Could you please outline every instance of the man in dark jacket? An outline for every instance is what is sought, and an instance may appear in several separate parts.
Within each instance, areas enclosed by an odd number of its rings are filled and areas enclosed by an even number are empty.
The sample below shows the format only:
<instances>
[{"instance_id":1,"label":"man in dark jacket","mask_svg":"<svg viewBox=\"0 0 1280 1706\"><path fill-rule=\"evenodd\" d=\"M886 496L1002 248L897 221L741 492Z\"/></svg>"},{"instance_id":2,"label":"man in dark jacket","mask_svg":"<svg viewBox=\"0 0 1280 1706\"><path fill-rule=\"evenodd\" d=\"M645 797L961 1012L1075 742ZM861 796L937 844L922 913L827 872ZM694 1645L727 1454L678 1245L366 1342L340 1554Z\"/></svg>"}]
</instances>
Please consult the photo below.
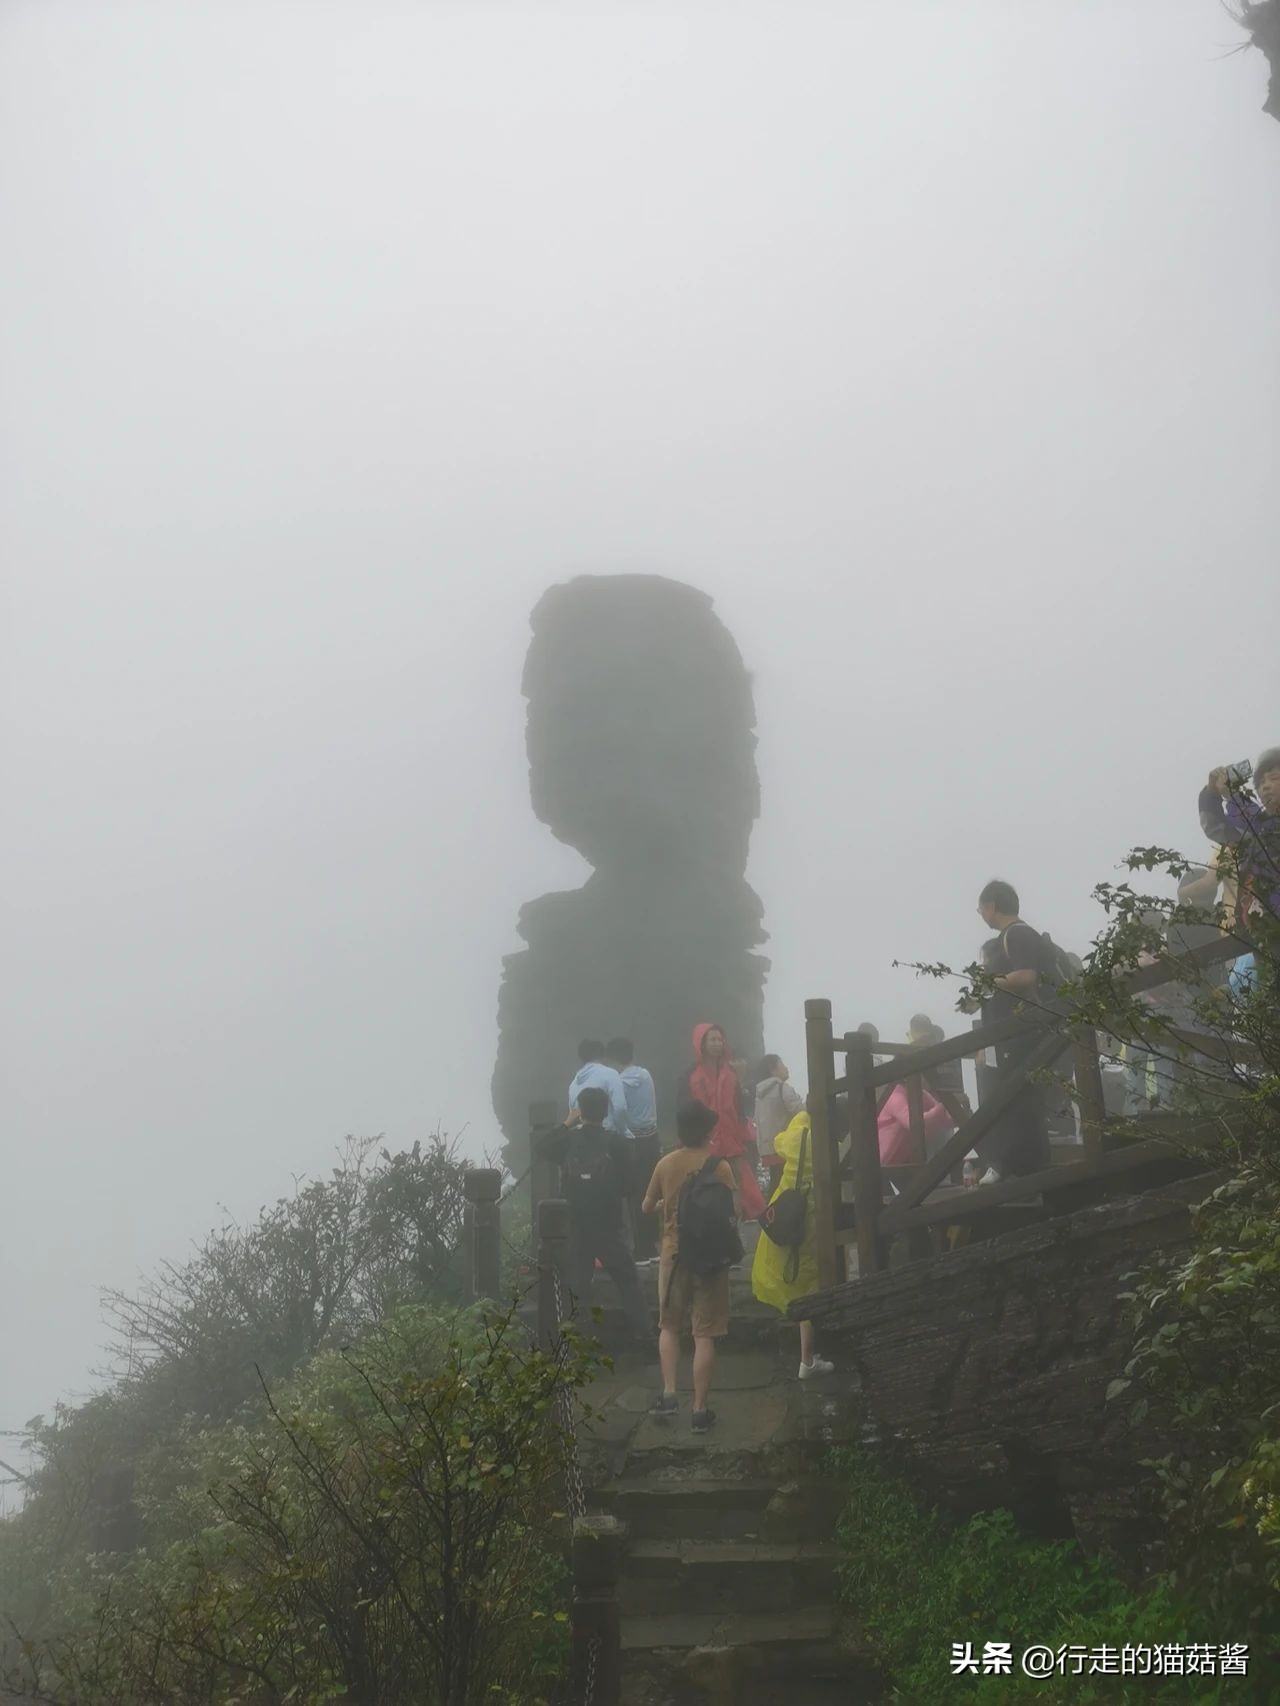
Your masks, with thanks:
<instances>
[{"instance_id":1,"label":"man in dark jacket","mask_svg":"<svg viewBox=\"0 0 1280 1706\"><path fill-rule=\"evenodd\" d=\"M615 1283L630 1333L636 1342L647 1344L652 1340L651 1324L624 1228L625 1205L632 1188L630 1144L604 1124L610 1112L610 1098L604 1089L587 1087L580 1090L577 1101L580 1124L559 1127L541 1139L542 1154L560 1165L563 1191L570 1214L569 1285L581 1311L587 1311L597 1259Z\"/></svg>"},{"instance_id":2,"label":"man in dark jacket","mask_svg":"<svg viewBox=\"0 0 1280 1706\"><path fill-rule=\"evenodd\" d=\"M993 879L980 893L978 910L985 924L999 934L990 948L988 969L994 974L995 991L983 1004L983 1021L994 1022L1013 1016L1022 1004L1034 1008L1049 991L1041 986L1046 954L1043 936L1019 917L1019 896L1010 883ZM979 1183L996 1183L1008 1174L1023 1175L1039 1171L1050 1164L1044 1092L1040 1085L1028 1081L978 1145L986 1170ZM996 1046L997 1082L1018 1070L1041 1039L1033 1032Z\"/></svg>"}]
</instances>

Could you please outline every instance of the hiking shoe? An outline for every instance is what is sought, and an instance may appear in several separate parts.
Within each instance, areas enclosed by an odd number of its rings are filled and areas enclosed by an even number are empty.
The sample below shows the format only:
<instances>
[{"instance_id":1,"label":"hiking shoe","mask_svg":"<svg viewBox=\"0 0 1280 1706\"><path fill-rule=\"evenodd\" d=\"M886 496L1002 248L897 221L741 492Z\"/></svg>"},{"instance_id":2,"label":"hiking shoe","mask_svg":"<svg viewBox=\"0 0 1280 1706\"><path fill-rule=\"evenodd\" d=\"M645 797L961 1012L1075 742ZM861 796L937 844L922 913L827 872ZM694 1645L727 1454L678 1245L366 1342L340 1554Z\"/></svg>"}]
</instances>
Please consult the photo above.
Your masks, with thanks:
<instances>
[{"instance_id":1,"label":"hiking shoe","mask_svg":"<svg viewBox=\"0 0 1280 1706\"><path fill-rule=\"evenodd\" d=\"M678 1400L676 1394L660 1394L651 1404L650 1414L670 1415L676 1413L678 1409Z\"/></svg>"},{"instance_id":2,"label":"hiking shoe","mask_svg":"<svg viewBox=\"0 0 1280 1706\"><path fill-rule=\"evenodd\" d=\"M801 1361L799 1365L799 1379L804 1380L833 1373L835 1365L830 1361L815 1355L810 1363Z\"/></svg>"},{"instance_id":3,"label":"hiking shoe","mask_svg":"<svg viewBox=\"0 0 1280 1706\"><path fill-rule=\"evenodd\" d=\"M703 1433L708 1431L716 1419L716 1410L709 1408L700 1411L694 1410L691 1415L691 1423L692 1431L696 1433Z\"/></svg>"}]
</instances>

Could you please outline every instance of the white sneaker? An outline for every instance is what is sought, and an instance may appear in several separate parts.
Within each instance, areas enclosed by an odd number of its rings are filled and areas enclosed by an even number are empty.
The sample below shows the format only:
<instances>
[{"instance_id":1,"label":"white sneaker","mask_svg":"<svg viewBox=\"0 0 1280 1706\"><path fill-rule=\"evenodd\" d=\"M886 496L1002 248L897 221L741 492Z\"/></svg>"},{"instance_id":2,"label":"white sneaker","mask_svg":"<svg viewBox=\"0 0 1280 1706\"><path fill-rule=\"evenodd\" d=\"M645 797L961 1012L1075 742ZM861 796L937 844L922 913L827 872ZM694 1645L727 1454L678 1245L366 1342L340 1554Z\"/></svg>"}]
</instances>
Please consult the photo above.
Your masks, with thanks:
<instances>
[{"instance_id":1,"label":"white sneaker","mask_svg":"<svg viewBox=\"0 0 1280 1706\"><path fill-rule=\"evenodd\" d=\"M806 1363L802 1361L799 1365L798 1377L803 1380L834 1373L834 1366L832 1362L815 1355L810 1363Z\"/></svg>"},{"instance_id":2,"label":"white sneaker","mask_svg":"<svg viewBox=\"0 0 1280 1706\"><path fill-rule=\"evenodd\" d=\"M990 1166L977 1182L981 1186L999 1184L1002 1180L1002 1174L996 1169Z\"/></svg>"}]
</instances>

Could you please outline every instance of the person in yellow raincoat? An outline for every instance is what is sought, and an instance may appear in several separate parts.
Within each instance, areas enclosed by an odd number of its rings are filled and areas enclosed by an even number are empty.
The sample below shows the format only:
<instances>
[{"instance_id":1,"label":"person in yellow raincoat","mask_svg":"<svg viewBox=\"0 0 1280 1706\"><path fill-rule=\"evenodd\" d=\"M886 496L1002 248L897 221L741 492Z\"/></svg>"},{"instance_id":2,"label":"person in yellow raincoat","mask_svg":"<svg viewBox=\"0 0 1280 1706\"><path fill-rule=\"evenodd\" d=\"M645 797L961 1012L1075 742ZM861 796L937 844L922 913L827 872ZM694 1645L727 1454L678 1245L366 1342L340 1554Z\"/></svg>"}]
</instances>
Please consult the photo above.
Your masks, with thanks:
<instances>
[{"instance_id":1,"label":"person in yellow raincoat","mask_svg":"<svg viewBox=\"0 0 1280 1706\"><path fill-rule=\"evenodd\" d=\"M815 1229L812 1190L812 1140L808 1112L802 1109L775 1139L775 1154L784 1164L783 1174L770 1200L775 1202L784 1191L798 1187L809 1193L804 1238L794 1264L795 1251L775 1242L762 1230L756 1246L752 1269L752 1290L757 1299L783 1313L794 1299L810 1295L819 1289L815 1244ZM834 1364L815 1355L813 1323L806 1320L800 1322L800 1351L799 1379L806 1379L833 1372ZM802 1146L804 1153L803 1177L799 1176Z\"/></svg>"}]
</instances>

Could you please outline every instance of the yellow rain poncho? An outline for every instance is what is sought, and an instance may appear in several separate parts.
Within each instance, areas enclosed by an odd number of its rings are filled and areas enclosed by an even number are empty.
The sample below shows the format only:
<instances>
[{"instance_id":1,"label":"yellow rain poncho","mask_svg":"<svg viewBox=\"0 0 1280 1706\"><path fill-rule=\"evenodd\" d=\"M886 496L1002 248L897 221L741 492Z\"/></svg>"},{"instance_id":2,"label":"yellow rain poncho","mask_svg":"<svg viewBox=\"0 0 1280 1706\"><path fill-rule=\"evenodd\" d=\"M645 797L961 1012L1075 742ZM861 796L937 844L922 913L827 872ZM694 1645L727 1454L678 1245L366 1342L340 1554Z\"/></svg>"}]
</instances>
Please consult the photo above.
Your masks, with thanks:
<instances>
[{"instance_id":1,"label":"yellow rain poncho","mask_svg":"<svg viewBox=\"0 0 1280 1706\"><path fill-rule=\"evenodd\" d=\"M781 1311L794 1299L814 1293L819 1289L816 1258L812 1190L812 1141L808 1111L800 1111L777 1137L775 1147L777 1156L786 1164L773 1200L783 1191L796 1186L802 1135L806 1136L804 1177L800 1184L809 1194L805 1234L794 1279L789 1282L785 1277L793 1251L774 1242L762 1230L756 1247L752 1269L752 1290L757 1299Z\"/></svg>"}]
</instances>

